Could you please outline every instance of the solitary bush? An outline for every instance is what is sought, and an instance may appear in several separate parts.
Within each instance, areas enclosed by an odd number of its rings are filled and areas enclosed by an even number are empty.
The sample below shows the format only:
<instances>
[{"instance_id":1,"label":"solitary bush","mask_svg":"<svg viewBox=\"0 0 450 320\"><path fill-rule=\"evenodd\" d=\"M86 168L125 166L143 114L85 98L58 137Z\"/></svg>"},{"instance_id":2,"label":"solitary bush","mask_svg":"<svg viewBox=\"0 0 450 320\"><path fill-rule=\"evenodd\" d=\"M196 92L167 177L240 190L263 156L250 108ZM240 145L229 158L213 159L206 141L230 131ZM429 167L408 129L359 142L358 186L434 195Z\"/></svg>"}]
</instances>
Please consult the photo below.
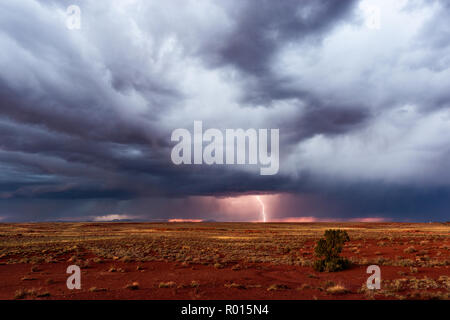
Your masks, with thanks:
<instances>
[{"instance_id":1,"label":"solitary bush","mask_svg":"<svg viewBox=\"0 0 450 320\"><path fill-rule=\"evenodd\" d=\"M346 231L340 230L330 230L325 231L324 238L319 239L316 245L315 250L316 256L321 259L316 261L313 266L316 271L323 272L323 271L330 272L338 271L346 269L351 265L348 259L340 257L340 256L344 243L350 241L349 237Z\"/></svg>"}]
</instances>

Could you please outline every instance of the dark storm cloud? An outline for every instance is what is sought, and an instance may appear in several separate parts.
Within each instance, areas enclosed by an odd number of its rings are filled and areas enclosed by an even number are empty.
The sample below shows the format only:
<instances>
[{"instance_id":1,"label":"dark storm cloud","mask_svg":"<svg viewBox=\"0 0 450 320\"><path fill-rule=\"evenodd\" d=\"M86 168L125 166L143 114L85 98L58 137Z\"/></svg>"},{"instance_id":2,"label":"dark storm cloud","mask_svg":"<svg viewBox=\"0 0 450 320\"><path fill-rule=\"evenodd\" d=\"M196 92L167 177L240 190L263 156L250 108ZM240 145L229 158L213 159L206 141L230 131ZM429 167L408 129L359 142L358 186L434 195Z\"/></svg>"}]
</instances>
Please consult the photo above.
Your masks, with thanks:
<instances>
[{"instance_id":1,"label":"dark storm cloud","mask_svg":"<svg viewBox=\"0 0 450 320\"><path fill-rule=\"evenodd\" d=\"M65 9L72 1L15 1L0 3L0 218L11 220L44 220L62 218L68 219L126 213L140 217L203 217L211 215L220 220L220 207L195 198L279 193L301 198L308 193L308 204L302 203L314 216L350 218L378 215L398 219L420 219L427 214L443 219L448 196L450 148L446 136L448 130L450 43L446 26L449 14L448 3L437 1L412 1L393 18L388 15L383 30L378 33L367 31L359 9L360 1L179 1L129 1L78 1L82 11L82 29L71 31L65 28ZM177 128L191 128L193 120L203 120L206 126L218 128L280 128L280 173L275 176L261 176L252 168L221 166L174 166L170 160L170 133ZM296 202L279 203L279 216L301 215ZM396 21L412 25L409 30L398 28ZM421 13L429 8L431 19ZM394 4L385 3L394 12Z\"/></svg>"},{"instance_id":2,"label":"dark storm cloud","mask_svg":"<svg viewBox=\"0 0 450 320\"><path fill-rule=\"evenodd\" d=\"M291 0L279 2L274 2L269 0L261 1L253 1L240 1L238 5L228 3L230 14L235 24L227 36L215 45L207 42L208 48L204 51L214 64L225 65L232 65L245 75L251 78L247 84L248 88L245 97L248 102L255 103L267 103L275 99L289 98L302 96L301 90L285 90L281 85L285 80L272 73L272 60L281 47L290 42L320 42L322 36L328 31L350 16L354 5L358 2L353 0L338 1L334 0L316 1L301 1Z\"/></svg>"}]
</instances>

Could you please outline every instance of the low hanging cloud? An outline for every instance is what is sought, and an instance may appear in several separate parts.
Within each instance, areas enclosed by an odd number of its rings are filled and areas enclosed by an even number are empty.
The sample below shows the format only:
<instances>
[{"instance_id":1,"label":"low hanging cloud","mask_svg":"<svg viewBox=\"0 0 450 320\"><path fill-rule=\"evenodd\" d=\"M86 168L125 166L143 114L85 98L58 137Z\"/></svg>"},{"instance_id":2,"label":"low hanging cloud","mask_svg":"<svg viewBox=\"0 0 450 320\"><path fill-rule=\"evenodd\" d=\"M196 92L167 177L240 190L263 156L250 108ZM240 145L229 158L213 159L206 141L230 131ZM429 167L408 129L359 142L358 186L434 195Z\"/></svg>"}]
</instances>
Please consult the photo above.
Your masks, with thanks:
<instances>
[{"instance_id":1,"label":"low hanging cloud","mask_svg":"<svg viewBox=\"0 0 450 320\"><path fill-rule=\"evenodd\" d=\"M450 199L450 146L448 139L450 124L449 86L450 82L450 39L447 24L450 8L447 2L436 0L370 1L212 1L76 1L81 10L81 30L66 29L66 9L73 1L20 0L1 2L0 8L0 220L9 221L79 220L97 217L132 217L137 219L258 220L260 208L250 195L261 194L266 201L273 219L332 219L336 220L367 219L422 221L447 219ZM252 170L238 166L174 166L170 160L171 132L178 127L192 130L194 120L201 120L207 128L280 128L280 170L277 175L261 177ZM379 28L371 29L363 8L373 5L380 9ZM242 199L238 207L229 206L230 198Z\"/></svg>"}]
</instances>

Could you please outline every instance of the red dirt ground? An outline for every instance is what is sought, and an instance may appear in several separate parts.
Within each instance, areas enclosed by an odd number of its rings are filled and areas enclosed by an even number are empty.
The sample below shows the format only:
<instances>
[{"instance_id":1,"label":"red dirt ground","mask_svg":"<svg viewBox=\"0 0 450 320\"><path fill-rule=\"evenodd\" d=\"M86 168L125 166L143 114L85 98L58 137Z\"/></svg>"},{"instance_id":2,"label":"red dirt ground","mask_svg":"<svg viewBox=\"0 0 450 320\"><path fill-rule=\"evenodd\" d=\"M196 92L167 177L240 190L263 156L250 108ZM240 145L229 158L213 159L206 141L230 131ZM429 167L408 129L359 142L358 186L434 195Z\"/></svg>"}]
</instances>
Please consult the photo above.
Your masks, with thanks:
<instances>
[{"instance_id":1,"label":"red dirt ground","mask_svg":"<svg viewBox=\"0 0 450 320\"><path fill-rule=\"evenodd\" d=\"M144 268L137 272L136 267L138 263L113 263L117 267L122 268L127 272L108 272L109 263L97 265L92 268L82 270L82 288L78 290L69 290L66 286L66 280L69 275L65 273L68 263L46 264L39 265L39 272L30 272L31 265L25 264L0 266L0 277L2 284L0 294L0 299L12 299L16 290L23 288L33 288L48 291L52 295L41 299L175 299L179 300L190 299L321 299L365 299L365 294L357 293L369 275L365 273L366 267L362 266L355 267L349 270L333 273L316 273L309 267L275 266L267 264L250 265L248 269L235 271L230 268L220 269L201 265L189 267L183 267L175 263L163 262L146 262L138 264ZM333 295L316 288L319 284L323 289L328 281L344 285L351 293ZM417 277L421 278L425 277L434 278L450 273L448 268L434 268L422 268ZM400 267L384 266L382 270L382 278L391 280L399 278L397 272L405 268ZM267 291L268 287L274 283L287 285L286 289ZM159 288L159 283L173 281L177 286L172 288ZM140 284L138 290L125 289L126 285L136 281ZM233 283L245 285L245 288L228 288L224 285ZM106 291L94 292L88 290L93 287L107 289ZM24 275L30 275L34 280L20 281ZM196 289L189 286L193 280L200 284ZM46 279L51 279L55 282L51 284L46 283ZM311 278L311 274L317 277Z\"/></svg>"}]
</instances>

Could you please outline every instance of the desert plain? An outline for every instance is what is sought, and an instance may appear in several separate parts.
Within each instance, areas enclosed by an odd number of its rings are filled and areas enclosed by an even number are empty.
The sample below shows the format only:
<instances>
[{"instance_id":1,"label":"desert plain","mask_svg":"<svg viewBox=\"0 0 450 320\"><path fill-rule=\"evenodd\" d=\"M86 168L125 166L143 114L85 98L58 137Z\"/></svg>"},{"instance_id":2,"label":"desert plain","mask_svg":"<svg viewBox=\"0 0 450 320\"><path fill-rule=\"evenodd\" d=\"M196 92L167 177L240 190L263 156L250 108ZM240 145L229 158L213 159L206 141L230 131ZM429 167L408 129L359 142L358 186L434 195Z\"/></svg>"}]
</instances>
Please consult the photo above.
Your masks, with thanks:
<instances>
[{"instance_id":1,"label":"desert plain","mask_svg":"<svg viewBox=\"0 0 450 320\"><path fill-rule=\"evenodd\" d=\"M450 223L202 223L160 223L87 222L83 223L0 223L0 299L56 299L60 300L85 299L146 299L191 300L214 299L381 299L450 299ZM315 244L327 229L346 230L351 240L346 243L341 255L351 261L351 268L337 272L318 272L313 269ZM381 272L381 285L379 290L369 290L366 283L369 275L366 270L369 265L379 265ZM66 281L69 276L66 272L69 265L78 265L81 271L81 289L67 289Z\"/></svg>"}]
</instances>

